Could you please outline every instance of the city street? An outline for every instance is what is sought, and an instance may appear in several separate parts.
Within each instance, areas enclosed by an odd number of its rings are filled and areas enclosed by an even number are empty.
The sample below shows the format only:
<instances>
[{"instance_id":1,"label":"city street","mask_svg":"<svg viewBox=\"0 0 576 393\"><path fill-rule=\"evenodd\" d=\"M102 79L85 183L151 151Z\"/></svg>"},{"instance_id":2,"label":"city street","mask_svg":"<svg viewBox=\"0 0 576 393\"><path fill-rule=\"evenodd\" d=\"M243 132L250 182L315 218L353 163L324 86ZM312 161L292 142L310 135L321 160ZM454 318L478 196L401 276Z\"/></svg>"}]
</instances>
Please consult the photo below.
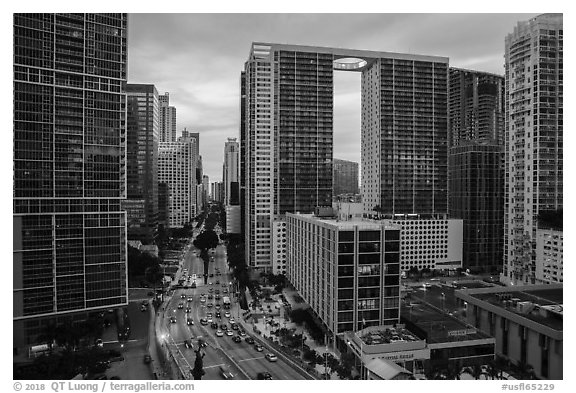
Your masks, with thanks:
<instances>
[{"instance_id":1,"label":"city street","mask_svg":"<svg viewBox=\"0 0 576 393\"><path fill-rule=\"evenodd\" d=\"M207 299L205 303L200 303L201 294L209 295L209 289L220 291L220 296L229 296L231 300L230 316L237 321L241 313L236 297L232 293L224 294L223 290L231 291L232 277L228 270L225 245L220 244L211 255L208 272L204 272L203 261L198 257L199 251L193 245L185 255L177 280L181 275L182 270L187 268L189 275L197 274L197 288L181 289L176 289L166 304L162 325L165 330L164 345L168 345L175 353L180 365L190 370L194 366L195 354L193 349L186 348L184 340L190 340L196 350L198 345L198 339L202 338L208 345L204 350L206 355L203 359L205 374L203 379L223 379L218 366L226 364L237 379L256 379L258 372L269 371L274 379L295 380L305 379L298 371L294 370L292 366L284 362L280 356L276 362L269 362L264 356L268 351L259 352L251 345L245 342L245 338L250 336L250 332L246 332L247 336L242 338L242 342L237 343L232 340L232 336L216 337L216 330L207 325L203 326L199 319L206 318L208 313L212 313L214 321L220 325L225 324L230 327L228 320L224 315L225 309L220 310L222 315L220 319L215 318L215 304L221 304L221 300ZM187 318L192 318L194 325L187 325ZM205 285L203 278L204 273L209 274ZM176 317L176 323L169 323L172 316ZM190 314L185 313L186 307L191 307ZM188 295L193 297L192 302L187 302ZM214 307L208 307L207 303L212 303ZM182 309L177 307L182 302ZM186 299L180 297L184 294ZM233 331L235 336L238 331Z\"/></svg>"}]
</instances>

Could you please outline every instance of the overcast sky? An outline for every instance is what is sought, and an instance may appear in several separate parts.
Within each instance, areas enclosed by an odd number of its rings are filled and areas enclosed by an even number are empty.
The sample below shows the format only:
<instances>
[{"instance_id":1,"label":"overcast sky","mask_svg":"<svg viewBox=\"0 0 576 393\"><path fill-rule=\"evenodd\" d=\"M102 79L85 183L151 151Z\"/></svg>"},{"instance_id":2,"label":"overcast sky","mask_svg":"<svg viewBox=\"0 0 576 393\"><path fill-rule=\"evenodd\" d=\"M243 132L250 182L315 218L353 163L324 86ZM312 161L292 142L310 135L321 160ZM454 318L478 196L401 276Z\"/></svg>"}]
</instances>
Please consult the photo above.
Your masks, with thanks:
<instances>
[{"instance_id":1,"label":"overcast sky","mask_svg":"<svg viewBox=\"0 0 576 393\"><path fill-rule=\"evenodd\" d=\"M153 83L160 93L169 92L171 105L177 108L177 133L185 127L189 130L200 133L200 152L203 158L204 174L210 175L210 182L221 181L224 143L228 137L239 137L239 77L249 53L251 42L270 42L443 56L450 58L450 66L503 74L504 38L520 20L526 20L538 14L150 14L129 14L128 34L128 83ZM335 72L335 87L334 157L360 162L360 73Z\"/></svg>"}]
</instances>

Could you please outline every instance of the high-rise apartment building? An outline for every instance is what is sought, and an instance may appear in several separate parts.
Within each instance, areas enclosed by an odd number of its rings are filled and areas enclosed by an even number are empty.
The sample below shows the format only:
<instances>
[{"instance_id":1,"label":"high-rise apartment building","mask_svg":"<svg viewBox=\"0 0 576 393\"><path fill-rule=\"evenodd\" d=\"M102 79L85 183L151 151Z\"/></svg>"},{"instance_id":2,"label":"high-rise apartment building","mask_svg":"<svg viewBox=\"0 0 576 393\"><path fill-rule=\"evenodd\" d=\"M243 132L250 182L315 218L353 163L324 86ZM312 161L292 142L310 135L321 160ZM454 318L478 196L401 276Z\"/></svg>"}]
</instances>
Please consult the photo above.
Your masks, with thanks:
<instances>
[{"instance_id":1,"label":"high-rise apartment building","mask_svg":"<svg viewBox=\"0 0 576 393\"><path fill-rule=\"evenodd\" d=\"M195 154L195 140L191 138L180 137L177 142L159 142L158 174L159 182L166 184L169 191L169 223L170 227L182 227L193 219L197 215L196 204L196 186L194 176L196 170L195 166L198 160Z\"/></svg>"},{"instance_id":2,"label":"high-rise apartment building","mask_svg":"<svg viewBox=\"0 0 576 393\"><path fill-rule=\"evenodd\" d=\"M372 212L377 205L386 213L418 213L431 215L447 213L447 95L448 59L443 57L265 43L253 43L242 77L244 94L240 100L245 122L240 134L243 154L246 254L246 261L255 268L270 268L273 220L288 212L310 213L318 206L330 206L332 199L333 70L362 72L362 191L365 212Z\"/></svg>"},{"instance_id":3,"label":"high-rise apartment building","mask_svg":"<svg viewBox=\"0 0 576 393\"><path fill-rule=\"evenodd\" d=\"M158 225L158 150L159 128L159 112L158 93L154 85L146 84L127 84L126 88L127 96L127 198L122 204L127 213L128 240L140 240L146 244L151 244L157 235Z\"/></svg>"},{"instance_id":4,"label":"high-rise apartment building","mask_svg":"<svg viewBox=\"0 0 576 393\"><path fill-rule=\"evenodd\" d=\"M448 173L449 183L449 218L464 220L464 233L463 268L478 272L484 271L498 272L502 267L503 238L504 146L504 77L488 73L454 68L450 68L449 87L449 129L450 143Z\"/></svg>"},{"instance_id":5,"label":"high-rise apartment building","mask_svg":"<svg viewBox=\"0 0 576 393\"><path fill-rule=\"evenodd\" d=\"M561 210L563 205L563 14L544 14L527 21L521 21L505 39L505 86L506 90L505 121L505 177L504 262L501 280L508 284L535 284L535 256L538 216Z\"/></svg>"},{"instance_id":6,"label":"high-rise apartment building","mask_svg":"<svg viewBox=\"0 0 576 393\"><path fill-rule=\"evenodd\" d=\"M58 322L82 320L88 312L127 305L126 244L126 214L121 207L121 200L126 198L126 56L127 14L52 14L14 14L14 76L13 159L13 347L17 348L34 343L47 327Z\"/></svg>"},{"instance_id":7,"label":"high-rise apartment building","mask_svg":"<svg viewBox=\"0 0 576 393\"><path fill-rule=\"evenodd\" d=\"M489 141L497 145L503 145L504 141L504 76L478 71L455 68L451 67L449 71L449 129L450 147L458 146L463 141Z\"/></svg>"},{"instance_id":8,"label":"high-rise apartment building","mask_svg":"<svg viewBox=\"0 0 576 393\"><path fill-rule=\"evenodd\" d=\"M170 106L169 99L169 94L167 91L165 94L159 96L159 102L160 130L159 134L160 142L176 142L176 109L174 106Z\"/></svg>"},{"instance_id":9,"label":"high-rise apartment building","mask_svg":"<svg viewBox=\"0 0 576 393\"><path fill-rule=\"evenodd\" d=\"M359 194L359 167L358 163L350 161L338 159L333 159L333 196L335 197L342 194Z\"/></svg>"},{"instance_id":10,"label":"high-rise apartment building","mask_svg":"<svg viewBox=\"0 0 576 393\"><path fill-rule=\"evenodd\" d=\"M239 144L235 138L228 138L228 142L225 142L223 171L224 203L226 205L235 205L239 204L239 162Z\"/></svg>"}]
</instances>

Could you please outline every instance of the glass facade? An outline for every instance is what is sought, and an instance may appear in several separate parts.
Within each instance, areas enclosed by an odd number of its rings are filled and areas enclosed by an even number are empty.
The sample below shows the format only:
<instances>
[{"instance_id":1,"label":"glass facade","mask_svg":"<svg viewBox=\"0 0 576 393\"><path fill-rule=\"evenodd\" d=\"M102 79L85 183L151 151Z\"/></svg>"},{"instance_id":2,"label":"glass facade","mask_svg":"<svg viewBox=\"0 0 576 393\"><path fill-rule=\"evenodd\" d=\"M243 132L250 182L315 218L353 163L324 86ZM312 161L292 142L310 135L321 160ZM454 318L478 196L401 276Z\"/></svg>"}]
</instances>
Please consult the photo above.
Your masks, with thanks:
<instances>
[{"instance_id":1,"label":"glass facade","mask_svg":"<svg viewBox=\"0 0 576 393\"><path fill-rule=\"evenodd\" d=\"M68 312L127 304L126 257L126 213L121 209L120 202L126 195L126 94L126 14L31 14L14 14L14 175L13 216L14 308L15 334L23 334L20 322L34 316L50 316Z\"/></svg>"},{"instance_id":2,"label":"glass facade","mask_svg":"<svg viewBox=\"0 0 576 393\"><path fill-rule=\"evenodd\" d=\"M450 149L450 192L449 197L450 217L463 219L463 268L481 272L498 272L502 266L503 240L503 196L504 182L503 157L503 146L499 145L468 142Z\"/></svg>"},{"instance_id":3,"label":"glass facade","mask_svg":"<svg viewBox=\"0 0 576 393\"><path fill-rule=\"evenodd\" d=\"M127 96L127 199L125 205L128 212L128 240L140 240L145 244L152 243L157 234L158 226L158 154L159 132L159 104L158 93L154 85L128 84L126 88Z\"/></svg>"},{"instance_id":4,"label":"glass facade","mask_svg":"<svg viewBox=\"0 0 576 393\"><path fill-rule=\"evenodd\" d=\"M447 214L447 159L448 151L447 110L448 100L447 96L448 60L442 58L432 61L420 60L417 55L411 59L404 55L400 58L379 58L362 72L362 194L365 214L373 211L379 205L381 214Z\"/></svg>"}]
</instances>

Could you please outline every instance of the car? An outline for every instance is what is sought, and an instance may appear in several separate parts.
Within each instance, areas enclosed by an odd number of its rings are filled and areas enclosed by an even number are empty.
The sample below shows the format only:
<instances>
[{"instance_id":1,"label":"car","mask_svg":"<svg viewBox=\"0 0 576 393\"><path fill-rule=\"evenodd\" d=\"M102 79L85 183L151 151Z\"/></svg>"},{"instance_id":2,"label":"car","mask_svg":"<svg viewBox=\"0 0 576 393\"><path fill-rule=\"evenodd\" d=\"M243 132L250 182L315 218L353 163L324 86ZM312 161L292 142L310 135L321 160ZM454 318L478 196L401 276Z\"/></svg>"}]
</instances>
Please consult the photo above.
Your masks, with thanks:
<instances>
[{"instance_id":1,"label":"car","mask_svg":"<svg viewBox=\"0 0 576 393\"><path fill-rule=\"evenodd\" d=\"M226 289L224 289L222 290L223 294L228 294L228 290Z\"/></svg>"},{"instance_id":2,"label":"car","mask_svg":"<svg viewBox=\"0 0 576 393\"><path fill-rule=\"evenodd\" d=\"M208 282L208 285L213 285L213 283L212 282Z\"/></svg>"},{"instance_id":3,"label":"car","mask_svg":"<svg viewBox=\"0 0 576 393\"><path fill-rule=\"evenodd\" d=\"M235 323L235 319L232 317L230 317L229 320L230 324L234 324Z\"/></svg>"},{"instance_id":4,"label":"car","mask_svg":"<svg viewBox=\"0 0 576 393\"><path fill-rule=\"evenodd\" d=\"M202 325L206 325L208 324L208 320L205 318L201 318L200 321Z\"/></svg>"},{"instance_id":5,"label":"car","mask_svg":"<svg viewBox=\"0 0 576 393\"><path fill-rule=\"evenodd\" d=\"M205 303L206 301L207 300L203 297L201 297L200 301L201 303Z\"/></svg>"},{"instance_id":6,"label":"car","mask_svg":"<svg viewBox=\"0 0 576 393\"><path fill-rule=\"evenodd\" d=\"M193 300L193 296L188 296L187 298L187 302L192 302Z\"/></svg>"},{"instance_id":7,"label":"car","mask_svg":"<svg viewBox=\"0 0 576 393\"><path fill-rule=\"evenodd\" d=\"M194 325L194 322L192 318L187 318L187 325Z\"/></svg>"},{"instance_id":8,"label":"car","mask_svg":"<svg viewBox=\"0 0 576 393\"><path fill-rule=\"evenodd\" d=\"M209 293L213 293L213 288L209 288L208 291ZM210 294L209 296L211 296Z\"/></svg>"},{"instance_id":9,"label":"car","mask_svg":"<svg viewBox=\"0 0 576 393\"><path fill-rule=\"evenodd\" d=\"M207 322L210 324L214 323L213 322L213 320L210 316L208 319L207 317Z\"/></svg>"},{"instance_id":10,"label":"car","mask_svg":"<svg viewBox=\"0 0 576 393\"><path fill-rule=\"evenodd\" d=\"M197 288L197 286L196 281L193 281L191 285L191 288Z\"/></svg>"},{"instance_id":11,"label":"car","mask_svg":"<svg viewBox=\"0 0 576 393\"><path fill-rule=\"evenodd\" d=\"M185 294L181 294L180 298L181 297L183 299L187 298L186 297L186 295Z\"/></svg>"},{"instance_id":12,"label":"car","mask_svg":"<svg viewBox=\"0 0 576 393\"><path fill-rule=\"evenodd\" d=\"M216 336L218 337L222 337L224 336L224 332L222 330L218 329L216 332Z\"/></svg>"},{"instance_id":13,"label":"car","mask_svg":"<svg viewBox=\"0 0 576 393\"><path fill-rule=\"evenodd\" d=\"M189 307L188 306L185 310L186 313L190 313L191 312L191 308Z\"/></svg>"},{"instance_id":14,"label":"car","mask_svg":"<svg viewBox=\"0 0 576 393\"><path fill-rule=\"evenodd\" d=\"M270 373L268 372L259 372L257 375L256 379L259 380L272 380L272 377Z\"/></svg>"},{"instance_id":15,"label":"car","mask_svg":"<svg viewBox=\"0 0 576 393\"><path fill-rule=\"evenodd\" d=\"M216 310L220 310L221 309L221 305L218 303L216 303L214 307L215 307Z\"/></svg>"},{"instance_id":16,"label":"car","mask_svg":"<svg viewBox=\"0 0 576 393\"><path fill-rule=\"evenodd\" d=\"M248 335L245 339L246 343L251 344L249 345L253 345L255 342L253 338L249 336Z\"/></svg>"},{"instance_id":17,"label":"car","mask_svg":"<svg viewBox=\"0 0 576 393\"><path fill-rule=\"evenodd\" d=\"M210 272L209 277L214 277L214 275L215 274L211 273Z\"/></svg>"},{"instance_id":18,"label":"car","mask_svg":"<svg viewBox=\"0 0 576 393\"><path fill-rule=\"evenodd\" d=\"M182 302L181 301L178 305L178 309L183 309L183 305L184 306Z\"/></svg>"},{"instance_id":19,"label":"car","mask_svg":"<svg viewBox=\"0 0 576 393\"><path fill-rule=\"evenodd\" d=\"M144 355L144 356L143 360L145 364L149 364L152 360L151 356L148 354Z\"/></svg>"},{"instance_id":20,"label":"car","mask_svg":"<svg viewBox=\"0 0 576 393\"><path fill-rule=\"evenodd\" d=\"M214 323L211 323L211 328L214 329L218 329L218 324L216 322L212 322Z\"/></svg>"},{"instance_id":21,"label":"car","mask_svg":"<svg viewBox=\"0 0 576 393\"><path fill-rule=\"evenodd\" d=\"M266 359L271 362L276 362L278 360L277 356L271 353L267 353L265 356Z\"/></svg>"},{"instance_id":22,"label":"car","mask_svg":"<svg viewBox=\"0 0 576 393\"><path fill-rule=\"evenodd\" d=\"M263 346L259 344L255 344L254 347L256 351L261 352L264 350Z\"/></svg>"},{"instance_id":23,"label":"car","mask_svg":"<svg viewBox=\"0 0 576 393\"><path fill-rule=\"evenodd\" d=\"M213 295L211 294L210 294L206 297L210 300L214 299L213 298Z\"/></svg>"},{"instance_id":24,"label":"car","mask_svg":"<svg viewBox=\"0 0 576 393\"><path fill-rule=\"evenodd\" d=\"M246 332L243 330L239 330L239 335L243 337L244 337L246 336Z\"/></svg>"},{"instance_id":25,"label":"car","mask_svg":"<svg viewBox=\"0 0 576 393\"><path fill-rule=\"evenodd\" d=\"M211 303L207 303L206 306L209 308L213 307L213 303L209 302Z\"/></svg>"},{"instance_id":26,"label":"car","mask_svg":"<svg viewBox=\"0 0 576 393\"><path fill-rule=\"evenodd\" d=\"M220 372L223 378L226 379L233 379L234 377L234 376L227 365L221 365L220 368Z\"/></svg>"},{"instance_id":27,"label":"car","mask_svg":"<svg viewBox=\"0 0 576 393\"><path fill-rule=\"evenodd\" d=\"M234 334L231 330L227 330L226 333L227 336L233 336Z\"/></svg>"},{"instance_id":28,"label":"car","mask_svg":"<svg viewBox=\"0 0 576 393\"><path fill-rule=\"evenodd\" d=\"M227 324L221 324L220 327L222 330L228 330L228 328Z\"/></svg>"},{"instance_id":29,"label":"car","mask_svg":"<svg viewBox=\"0 0 576 393\"><path fill-rule=\"evenodd\" d=\"M230 318L231 316L230 312L226 311L224 314L224 315L226 318Z\"/></svg>"},{"instance_id":30,"label":"car","mask_svg":"<svg viewBox=\"0 0 576 393\"><path fill-rule=\"evenodd\" d=\"M170 322L172 323L176 323L177 321L176 322L176 317L172 316L171 318L170 316Z\"/></svg>"},{"instance_id":31,"label":"car","mask_svg":"<svg viewBox=\"0 0 576 393\"><path fill-rule=\"evenodd\" d=\"M193 347L192 343L188 340L184 340L184 344L186 348L193 348Z\"/></svg>"},{"instance_id":32,"label":"car","mask_svg":"<svg viewBox=\"0 0 576 393\"><path fill-rule=\"evenodd\" d=\"M218 280L216 280L215 284L218 285L220 284L220 281Z\"/></svg>"},{"instance_id":33,"label":"car","mask_svg":"<svg viewBox=\"0 0 576 393\"><path fill-rule=\"evenodd\" d=\"M233 339L234 342L238 343L242 342L242 340L240 336L234 336Z\"/></svg>"}]
</instances>

